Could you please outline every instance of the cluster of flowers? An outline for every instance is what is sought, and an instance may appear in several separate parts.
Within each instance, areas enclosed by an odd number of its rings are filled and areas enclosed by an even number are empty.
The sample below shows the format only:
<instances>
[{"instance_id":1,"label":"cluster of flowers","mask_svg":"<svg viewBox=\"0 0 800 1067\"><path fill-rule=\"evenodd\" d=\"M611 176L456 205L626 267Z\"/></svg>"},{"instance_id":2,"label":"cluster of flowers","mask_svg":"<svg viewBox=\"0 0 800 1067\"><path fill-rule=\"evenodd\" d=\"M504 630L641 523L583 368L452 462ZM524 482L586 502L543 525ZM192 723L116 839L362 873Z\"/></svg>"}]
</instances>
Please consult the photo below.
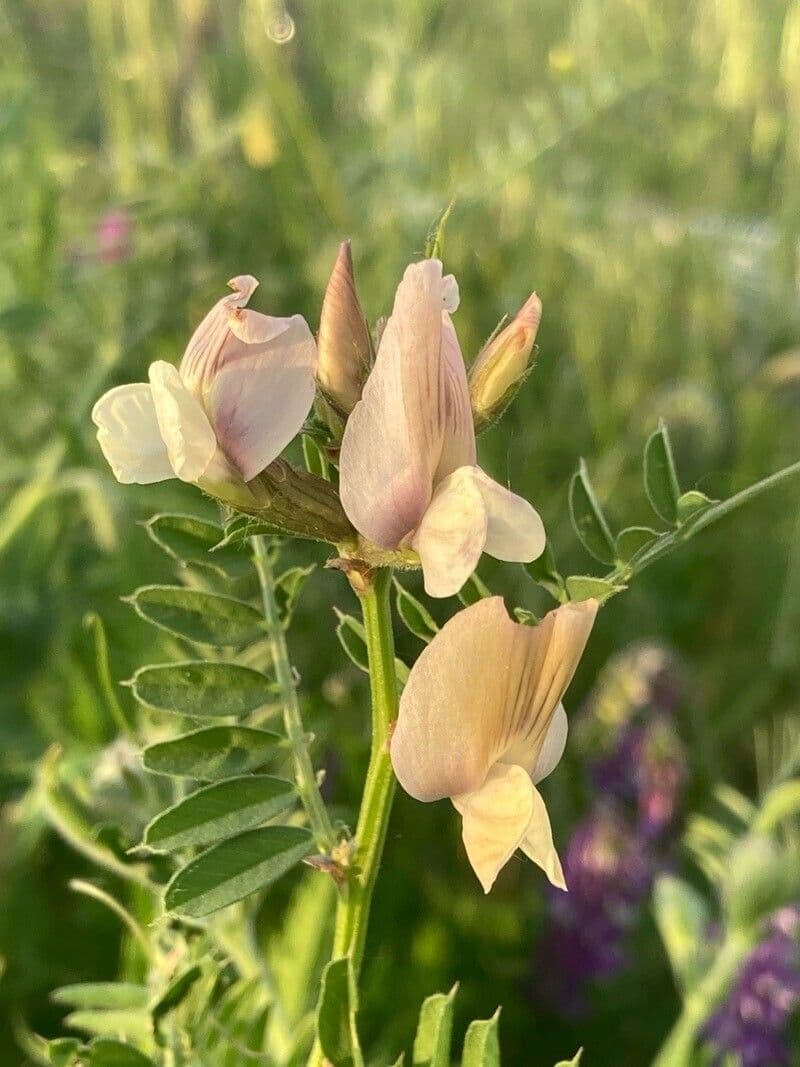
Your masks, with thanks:
<instances>
[{"instance_id":1,"label":"cluster of flowers","mask_svg":"<svg viewBox=\"0 0 800 1067\"><path fill-rule=\"evenodd\" d=\"M681 792L686 776L686 763L672 717L679 693L674 668L662 650L654 647L635 647L612 660L607 666L578 726L578 736L585 746L601 753L588 763L593 798L589 812L575 830L567 846L564 869L571 893L550 896L548 927L542 950L552 982L554 999L560 1010L575 1016L586 1009L586 990L592 981L620 974L629 961L624 946L655 877L665 861L667 846L674 835Z\"/></svg>"},{"instance_id":2,"label":"cluster of flowers","mask_svg":"<svg viewBox=\"0 0 800 1067\"><path fill-rule=\"evenodd\" d=\"M280 528L282 519L275 512L275 485L295 494L286 513L294 530L309 500L320 500L321 479L294 470L278 458L316 406L330 430L329 452L338 469L338 491L323 483L342 513L342 522L314 527L316 535L335 544L344 568L368 577L370 565L420 566L428 594L439 598L456 594L473 572L483 551L505 561L528 562L542 554L546 538L540 517L529 503L490 478L476 463L476 428L498 417L527 375L542 306L534 293L511 322L492 337L467 371L451 317L459 305L458 286L436 258L408 266L377 344L371 335L357 295L349 243L341 247L323 302L317 339L300 315L277 319L246 308L258 282L247 274L232 279L231 293L212 307L191 338L178 367L160 360L150 365L148 383L116 386L97 401L93 414L102 450L120 482L146 484L176 477L197 486L235 510L261 515ZM568 723L561 701L585 646L598 608L596 600L563 604L533 628L512 622L500 597L489 597L454 615L415 663L403 693L390 751L396 776L408 793L422 802L450 797L463 819L463 839L468 856L486 892L516 848L521 848L561 889L565 885L545 806L536 784L560 761Z\"/></svg>"},{"instance_id":3,"label":"cluster of flowers","mask_svg":"<svg viewBox=\"0 0 800 1067\"><path fill-rule=\"evenodd\" d=\"M787 1067L794 1062L786 1037L787 1022L800 1006L800 947L797 942L800 931L800 906L786 906L776 912L765 925L765 938L747 957L725 1001L707 1022L702 1035L714 1050L713 1067L723 1067L731 1055L740 1067Z\"/></svg>"}]
</instances>

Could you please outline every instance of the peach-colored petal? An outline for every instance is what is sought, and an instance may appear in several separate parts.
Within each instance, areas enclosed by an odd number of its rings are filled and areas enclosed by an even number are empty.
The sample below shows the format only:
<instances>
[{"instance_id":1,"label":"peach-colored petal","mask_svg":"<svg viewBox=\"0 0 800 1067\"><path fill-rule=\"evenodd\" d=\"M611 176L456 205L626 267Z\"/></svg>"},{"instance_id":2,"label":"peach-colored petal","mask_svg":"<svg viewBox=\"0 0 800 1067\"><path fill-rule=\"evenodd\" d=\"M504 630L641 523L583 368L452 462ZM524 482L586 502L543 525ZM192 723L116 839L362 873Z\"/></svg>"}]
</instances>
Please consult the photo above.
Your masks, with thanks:
<instances>
[{"instance_id":1,"label":"peach-colored petal","mask_svg":"<svg viewBox=\"0 0 800 1067\"><path fill-rule=\"evenodd\" d=\"M358 531L381 547L395 547L418 526L432 497L433 477L441 457L443 436L442 423L442 264L433 259L409 266L397 290L393 311L383 332L376 360L360 400L347 421L340 454L340 484L343 507Z\"/></svg>"},{"instance_id":2,"label":"peach-colored petal","mask_svg":"<svg viewBox=\"0 0 800 1067\"><path fill-rule=\"evenodd\" d=\"M563 890L567 889L560 860L554 846L550 821L543 798L536 788L532 785L533 797L533 807L532 816L526 833L519 846L526 856L543 869L551 883L556 887Z\"/></svg>"},{"instance_id":3,"label":"peach-colored petal","mask_svg":"<svg viewBox=\"0 0 800 1067\"><path fill-rule=\"evenodd\" d=\"M535 768L554 715L582 654L597 610L597 602L569 603L550 612L535 628L512 622L500 597L485 598L454 616L431 641L415 663L401 697L399 717L391 742L391 756L396 775L404 789L418 800L429 801L474 791L482 784L492 765L500 759L523 766L530 774Z\"/></svg>"},{"instance_id":4,"label":"peach-colored petal","mask_svg":"<svg viewBox=\"0 0 800 1067\"><path fill-rule=\"evenodd\" d=\"M425 589L429 596L444 597L456 594L474 571L484 547L487 530L487 514L482 496L475 484L471 467L461 467L444 480L437 489L412 542L420 557Z\"/></svg>"},{"instance_id":5,"label":"peach-colored petal","mask_svg":"<svg viewBox=\"0 0 800 1067\"><path fill-rule=\"evenodd\" d=\"M493 480L479 468L475 468L475 481L481 492L487 510L488 522L487 536L484 551L496 558L510 562L530 562L542 555L547 541L542 520L530 503Z\"/></svg>"},{"instance_id":6,"label":"peach-colored petal","mask_svg":"<svg viewBox=\"0 0 800 1067\"><path fill-rule=\"evenodd\" d=\"M474 465L476 461L476 450L475 433L464 360L449 313L442 313L441 382L440 397L443 408L443 428L441 454L434 475L434 486L438 484L459 467Z\"/></svg>"},{"instance_id":7,"label":"peach-colored petal","mask_svg":"<svg viewBox=\"0 0 800 1067\"><path fill-rule=\"evenodd\" d=\"M235 338L239 351L222 364L211 384L205 401L219 444L246 482L251 480L276 458L300 431L313 403L315 392L314 372L316 349L312 334L301 315L278 321L251 311L237 315L237 327L250 344ZM276 321L283 324L279 331L275 326Z\"/></svg>"},{"instance_id":8,"label":"peach-colored petal","mask_svg":"<svg viewBox=\"0 0 800 1067\"><path fill-rule=\"evenodd\" d=\"M537 798L543 809L543 803L526 771L520 766L496 764L490 770L484 783L475 791L453 798L453 803L462 815L462 836L469 860L485 892L490 892L499 872L526 838L533 817Z\"/></svg>"},{"instance_id":9,"label":"peach-colored petal","mask_svg":"<svg viewBox=\"0 0 800 1067\"><path fill-rule=\"evenodd\" d=\"M203 475L217 451L217 442L215 434L199 400L187 389L175 367L165 361L157 361L150 365L149 377L158 425L174 472L181 480L196 483Z\"/></svg>"},{"instance_id":10,"label":"peach-colored petal","mask_svg":"<svg viewBox=\"0 0 800 1067\"><path fill-rule=\"evenodd\" d=\"M118 481L125 484L149 484L175 477L165 444L160 432L150 385L145 382L114 387L99 398L92 411L92 419L98 428L97 438L104 455Z\"/></svg>"}]
</instances>

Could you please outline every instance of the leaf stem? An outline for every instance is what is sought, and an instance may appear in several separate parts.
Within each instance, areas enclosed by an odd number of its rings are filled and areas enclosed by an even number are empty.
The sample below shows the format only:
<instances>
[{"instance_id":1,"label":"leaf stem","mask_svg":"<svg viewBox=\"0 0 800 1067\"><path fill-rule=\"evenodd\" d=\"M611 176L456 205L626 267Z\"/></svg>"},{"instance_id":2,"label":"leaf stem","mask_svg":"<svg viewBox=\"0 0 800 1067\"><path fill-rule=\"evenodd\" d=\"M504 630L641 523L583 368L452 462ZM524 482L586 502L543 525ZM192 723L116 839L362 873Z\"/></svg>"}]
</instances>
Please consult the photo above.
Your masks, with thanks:
<instances>
[{"instance_id":1,"label":"leaf stem","mask_svg":"<svg viewBox=\"0 0 800 1067\"><path fill-rule=\"evenodd\" d=\"M285 728L293 758L297 788L318 847L329 855L336 843L336 836L318 786L314 769L310 756L295 683L289 658L284 630L275 595L275 582L266 538L260 536L252 538L255 568L258 576L276 680L280 690Z\"/></svg>"}]
</instances>

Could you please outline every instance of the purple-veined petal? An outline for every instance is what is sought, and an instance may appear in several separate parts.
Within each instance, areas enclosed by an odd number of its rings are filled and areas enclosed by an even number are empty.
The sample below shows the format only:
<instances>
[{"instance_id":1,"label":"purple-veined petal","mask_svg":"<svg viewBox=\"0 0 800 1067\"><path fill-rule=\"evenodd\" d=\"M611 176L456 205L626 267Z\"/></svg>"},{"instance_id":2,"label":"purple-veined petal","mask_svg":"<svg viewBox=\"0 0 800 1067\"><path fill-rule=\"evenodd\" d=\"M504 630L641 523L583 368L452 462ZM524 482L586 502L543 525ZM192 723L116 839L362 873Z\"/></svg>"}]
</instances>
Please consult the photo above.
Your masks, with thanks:
<instances>
[{"instance_id":1,"label":"purple-veined petal","mask_svg":"<svg viewBox=\"0 0 800 1067\"><path fill-rule=\"evenodd\" d=\"M481 494L475 486L471 467L462 467L445 479L437 489L412 542L420 557L425 589L429 596L444 597L456 594L474 571L484 547L487 530L487 513Z\"/></svg>"},{"instance_id":2,"label":"purple-veined petal","mask_svg":"<svg viewBox=\"0 0 800 1067\"><path fill-rule=\"evenodd\" d=\"M475 481L483 497L488 516L487 538L484 551L496 558L510 562L530 562L540 556L545 547L546 537L542 520L530 503L493 480L479 468L475 468Z\"/></svg>"},{"instance_id":3,"label":"purple-veined petal","mask_svg":"<svg viewBox=\"0 0 800 1067\"><path fill-rule=\"evenodd\" d=\"M149 374L152 396L159 428L174 472L183 481L195 483L202 477L217 452L217 440L213 429L199 400L186 388L176 367L164 361L157 361L150 365Z\"/></svg>"},{"instance_id":4,"label":"purple-veined petal","mask_svg":"<svg viewBox=\"0 0 800 1067\"><path fill-rule=\"evenodd\" d=\"M453 803L462 816L462 836L469 860L485 892L490 891L500 871L525 839L534 816L536 799L543 804L527 772L517 765L495 764L490 770L483 784L473 792L453 798Z\"/></svg>"},{"instance_id":5,"label":"purple-veined petal","mask_svg":"<svg viewBox=\"0 0 800 1067\"><path fill-rule=\"evenodd\" d=\"M98 428L97 438L104 455L118 481L125 484L149 484L176 477L160 432L150 385L146 383L120 385L108 391L94 405L91 418Z\"/></svg>"},{"instance_id":6,"label":"purple-veined petal","mask_svg":"<svg viewBox=\"0 0 800 1067\"><path fill-rule=\"evenodd\" d=\"M203 319L190 339L179 366L180 374L189 389L200 396L216 373L226 344L231 338L230 322L232 314L245 307L258 285L258 281L250 275L240 275L227 282L233 292L219 300Z\"/></svg>"},{"instance_id":7,"label":"purple-veined petal","mask_svg":"<svg viewBox=\"0 0 800 1067\"><path fill-rule=\"evenodd\" d=\"M239 350L220 367L206 396L206 404L218 443L246 482L251 480L276 458L300 431L313 403L315 392L314 370L316 359L316 349L313 337L304 319L300 315L284 320L275 320L254 312L244 312L235 320L241 333L250 343L235 339ZM284 324L278 332L273 325L278 321Z\"/></svg>"},{"instance_id":8,"label":"purple-veined petal","mask_svg":"<svg viewBox=\"0 0 800 1067\"><path fill-rule=\"evenodd\" d=\"M402 695L398 721L390 744L394 770L403 788L417 800L430 801L474 791L483 783L492 765L500 759L523 766L529 773L535 768L554 714L573 675L588 638L597 609L597 600L566 604L549 613L535 628L512 622L500 597L489 597L475 603L450 619L416 660Z\"/></svg>"}]
</instances>

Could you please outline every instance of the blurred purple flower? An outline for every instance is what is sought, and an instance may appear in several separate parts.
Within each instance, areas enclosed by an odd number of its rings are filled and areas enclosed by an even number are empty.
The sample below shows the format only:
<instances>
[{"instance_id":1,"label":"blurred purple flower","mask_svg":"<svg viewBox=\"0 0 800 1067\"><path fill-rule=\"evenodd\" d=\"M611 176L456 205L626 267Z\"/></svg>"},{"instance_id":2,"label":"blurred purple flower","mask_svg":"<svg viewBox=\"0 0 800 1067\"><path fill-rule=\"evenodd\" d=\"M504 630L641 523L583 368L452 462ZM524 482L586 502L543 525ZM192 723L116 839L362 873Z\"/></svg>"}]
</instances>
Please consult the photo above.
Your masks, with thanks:
<instances>
[{"instance_id":1,"label":"blurred purple flower","mask_svg":"<svg viewBox=\"0 0 800 1067\"><path fill-rule=\"evenodd\" d=\"M768 936L747 957L725 1003L711 1016L704 1029L704 1037L714 1050L713 1067L722 1067L728 1054L732 1054L741 1067L787 1067L792 1061L785 1034L788 1020L800 1005L800 947L797 943L797 934L800 923L800 907L785 907L775 914L768 926Z\"/></svg>"},{"instance_id":2,"label":"blurred purple flower","mask_svg":"<svg viewBox=\"0 0 800 1067\"><path fill-rule=\"evenodd\" d=\"M638 829L644 839L650 841L658 838L674 823L680 794L686 778L686 764L683 749L671 722L665 714L659 714L642 724L636 723L626 725L620 732L616 746L594 763L591 769L594 784L603 795L623 803L631 803L636 807Z\"/></svg>"},{"instance_id":3,"label":"blurred purple flower","mask_svg":"<svg viewBox=\"0 0 800 1067\"><path fill-rule=\"evenodd\" d=\"M622 945L624 936L635 920L638 906L651 885L653 873L648 855L624 820L610 808L602 807L582 822L573 834L564 858L564 871L568 893L550 893L550 928L543 948L544 970L551 975L555 1002L569 1014L579 1014L585 1007L583 992L587 981L616 974L627 961Z\"/></svg>"}]
</instances>

